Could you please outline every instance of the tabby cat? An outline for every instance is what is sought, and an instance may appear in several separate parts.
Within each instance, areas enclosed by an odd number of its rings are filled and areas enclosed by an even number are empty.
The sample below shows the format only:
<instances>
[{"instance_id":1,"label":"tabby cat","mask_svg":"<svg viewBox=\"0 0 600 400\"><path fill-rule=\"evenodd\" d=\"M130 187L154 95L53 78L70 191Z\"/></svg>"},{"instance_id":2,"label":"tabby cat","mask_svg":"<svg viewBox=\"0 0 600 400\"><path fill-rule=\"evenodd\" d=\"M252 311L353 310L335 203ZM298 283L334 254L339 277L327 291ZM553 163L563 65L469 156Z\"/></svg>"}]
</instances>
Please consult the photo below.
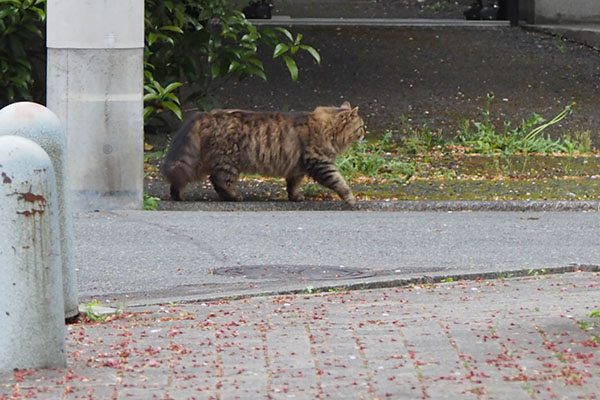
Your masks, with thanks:
<instances>
[{"instance_id":1,"label":"tabby cat","mask_svg":"<svg viewBox=\"0 0 600 400\"><path fill-rule=\"evenodd\" d=\"M303 179L307 175L323 185L337 192L346 203L354 205L355 199L350 188L336 167L335 160L339 153L364 136L364 122L358 114L358 107L352 108L349 102L345 102L339 107L317 107L313 112L262 112L239 110L215 110L208 112L198 112L188 119L176 134L165 160L163 171L170 183L171 199L183 200L184 187L190 182L203 179L208 176L220 198L227 201L239 201L243 198L232 189L241 173L254 173L274 177L281 176L286 178L288 199L301 202L304 198L299 189Z\"/></svg>"}]
</instances>

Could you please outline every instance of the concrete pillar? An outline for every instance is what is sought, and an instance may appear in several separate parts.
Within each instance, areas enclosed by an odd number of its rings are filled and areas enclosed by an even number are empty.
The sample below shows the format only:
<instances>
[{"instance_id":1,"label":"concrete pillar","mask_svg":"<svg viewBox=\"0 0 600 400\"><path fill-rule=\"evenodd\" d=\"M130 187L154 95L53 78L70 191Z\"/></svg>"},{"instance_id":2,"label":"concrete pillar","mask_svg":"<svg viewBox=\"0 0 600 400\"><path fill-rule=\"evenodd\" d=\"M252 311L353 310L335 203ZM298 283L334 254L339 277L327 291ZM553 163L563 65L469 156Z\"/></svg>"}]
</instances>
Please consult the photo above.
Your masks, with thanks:
<instances>
[{"instance_id":1,"label":"concrete pillar","mask_svg":"<svg viewBox=\"0 0 600 400\"><path fill-rule=\"evenodd\" d=\"M15 135L24 137L33 141L43 148L52 161L57 183L58 213L60 233L61 259L63 282L64 311L66 319L73 317L79 313L78 308L77 279L74 262L72 216L70 201L70 191L66 145L63 128L57 116L44 106L35 103L25 102L10 104L0 110L0 136L9 135Z\"/></svg>"},{"instance_id":2,"label":"concrete pillar","mask_svg":"<svg viewBox=\"0 0 600 400\"><path fill-rule=\"evenodd\" d=\"M56 113L63 123L66 132L73 206L75 210L141 209L143 204L143 58L144 36L144 0L47 0L47 106Z\"/></svg>"},{"instance_id":3,"label":"concrete pillar","mask_svg":"<svg viewBox=\"0 0 600 400\"><path fill-rule=\"evenodd\" d=\"M64 312L57 203L55 176L51 160L41 147L29 139L17 136L0 136L0 277L0 371L9 371L16 368L66 367Z\"/></svg>"}]
</instances>

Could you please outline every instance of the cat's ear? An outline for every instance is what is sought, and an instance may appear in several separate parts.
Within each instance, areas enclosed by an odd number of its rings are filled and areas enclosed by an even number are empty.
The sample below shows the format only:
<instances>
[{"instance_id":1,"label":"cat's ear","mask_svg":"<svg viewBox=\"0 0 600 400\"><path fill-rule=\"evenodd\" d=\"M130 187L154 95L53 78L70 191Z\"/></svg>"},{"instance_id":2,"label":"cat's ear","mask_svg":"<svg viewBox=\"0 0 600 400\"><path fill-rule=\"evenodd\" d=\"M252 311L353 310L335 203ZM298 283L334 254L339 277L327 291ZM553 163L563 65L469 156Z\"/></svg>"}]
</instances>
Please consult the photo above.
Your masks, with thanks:
<instances>
[{"instance_id":1,"label":"cat's ear","mask_svg":"<svg viewBox=\"0 0 600 400\"><path fill-rule=\"evenodd\" d=\"M348 101L344 101L340 107L341 109L345 109L350 110L352 108L350 103Z\"/></svg>"},{"instance_id":2,"label":"cat's ear","mask_svg":"<svg viewBox=\"0 0 600 400\"><path fill-rule=\"evenodd\" d=\"M338 113L337 116L339 122L340 120L340 123L344 124L358 116L358 107L354 107L356 108L345 108Z\"/></svg>"}]
</instances>

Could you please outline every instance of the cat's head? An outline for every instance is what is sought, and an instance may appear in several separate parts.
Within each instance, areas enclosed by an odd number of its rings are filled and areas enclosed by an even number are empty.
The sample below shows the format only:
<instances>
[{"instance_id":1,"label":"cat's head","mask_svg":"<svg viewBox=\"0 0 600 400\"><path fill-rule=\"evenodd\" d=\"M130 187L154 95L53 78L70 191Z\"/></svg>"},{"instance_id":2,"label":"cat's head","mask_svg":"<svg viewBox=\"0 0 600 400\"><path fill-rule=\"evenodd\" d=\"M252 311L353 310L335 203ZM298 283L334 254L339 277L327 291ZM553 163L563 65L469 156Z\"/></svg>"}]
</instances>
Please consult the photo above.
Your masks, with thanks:
<instances>
[{"instance_id":1,"label":"cat's head","mask_svg":"<svg viewBox=\"0 0 600 400\"><path fill-rule=\"evenodd\" d=\"M358 107L353 108L347 100L339 107L339 111L335 117L335 124L337 128L337 133L336 137L340 151L348 147L353 143L362 139L365 135L364 121L358 114Z\"/></svg>"}]
</instances>

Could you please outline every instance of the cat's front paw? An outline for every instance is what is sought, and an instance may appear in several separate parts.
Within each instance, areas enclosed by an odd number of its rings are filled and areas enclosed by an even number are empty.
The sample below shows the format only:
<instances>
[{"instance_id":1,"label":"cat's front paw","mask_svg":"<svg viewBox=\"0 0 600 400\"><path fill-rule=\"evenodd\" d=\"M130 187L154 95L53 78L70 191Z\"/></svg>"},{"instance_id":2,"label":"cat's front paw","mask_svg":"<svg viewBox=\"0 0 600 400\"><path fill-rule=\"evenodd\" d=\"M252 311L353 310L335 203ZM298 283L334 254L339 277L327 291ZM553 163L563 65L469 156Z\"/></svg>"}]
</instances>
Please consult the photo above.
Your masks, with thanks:
<instances>
[{"instance_id":1,"label":"cat's front paw","mask_svg":"<svg viewBox=\"0 0 600 400\"><path fill-rule=\"evenodd\" d=\"M347 209L355 209L356 207L356 200L353 196L352 198L345 199L344 207L342 208Z\"/></svg>"},{"instance_id":2,"label":"cat's front paw","mask_svg":"<svg viewBox=\"0 0 600 400\"><path fill-rule=\"evenodd\" d=\"M289 200L296 202L301 202L305 200L305 199L304 195L300 194L294 194L296 195L291 195L289 196Z\"/></svg>"}]
</instances>

